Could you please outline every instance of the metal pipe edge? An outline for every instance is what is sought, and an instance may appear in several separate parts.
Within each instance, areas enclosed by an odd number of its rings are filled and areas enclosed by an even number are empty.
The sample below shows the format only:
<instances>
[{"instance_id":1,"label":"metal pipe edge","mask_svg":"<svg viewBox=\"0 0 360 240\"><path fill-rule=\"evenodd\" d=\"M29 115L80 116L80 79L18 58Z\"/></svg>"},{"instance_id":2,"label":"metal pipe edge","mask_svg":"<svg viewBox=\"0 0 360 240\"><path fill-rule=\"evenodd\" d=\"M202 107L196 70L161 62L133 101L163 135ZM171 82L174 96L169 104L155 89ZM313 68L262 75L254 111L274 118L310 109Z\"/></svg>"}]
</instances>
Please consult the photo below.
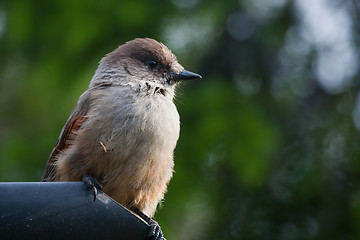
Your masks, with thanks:
<instances>
[{"instance_id":1,"label":"metal pipe edge","mask_svg":"<svg viewBox=\"0 0 360 240\"><path fill-rule=\"evenodd\" d=\"M140 218L99 190L94 202L94 194L92 189L87 189L83 182L0 182L0 239L7 239L106 239L144 239L149 230L149 225Z\"/></svg>"}]
</instances>

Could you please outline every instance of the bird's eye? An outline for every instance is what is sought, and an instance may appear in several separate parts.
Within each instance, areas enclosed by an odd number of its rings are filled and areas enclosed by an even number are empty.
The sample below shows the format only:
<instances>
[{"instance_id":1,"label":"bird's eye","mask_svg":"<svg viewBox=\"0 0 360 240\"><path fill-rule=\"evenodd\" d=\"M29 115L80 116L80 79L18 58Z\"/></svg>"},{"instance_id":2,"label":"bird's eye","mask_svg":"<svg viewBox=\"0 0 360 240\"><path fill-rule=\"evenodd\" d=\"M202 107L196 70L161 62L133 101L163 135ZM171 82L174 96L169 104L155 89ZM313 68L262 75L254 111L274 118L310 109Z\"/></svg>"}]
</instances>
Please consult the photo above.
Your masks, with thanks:
<instances>
[{"instance_id":1,"label":"bird's eye","mask_svg":"<svg viewBox=\"0 0 360 240\"><path fill-rule=\"evenodd\" d=\"M154 60L148 60L147 62L146 60L146 64L149 68L153 69L157 67L158 63Z\"/></svg>"}]
</instances>

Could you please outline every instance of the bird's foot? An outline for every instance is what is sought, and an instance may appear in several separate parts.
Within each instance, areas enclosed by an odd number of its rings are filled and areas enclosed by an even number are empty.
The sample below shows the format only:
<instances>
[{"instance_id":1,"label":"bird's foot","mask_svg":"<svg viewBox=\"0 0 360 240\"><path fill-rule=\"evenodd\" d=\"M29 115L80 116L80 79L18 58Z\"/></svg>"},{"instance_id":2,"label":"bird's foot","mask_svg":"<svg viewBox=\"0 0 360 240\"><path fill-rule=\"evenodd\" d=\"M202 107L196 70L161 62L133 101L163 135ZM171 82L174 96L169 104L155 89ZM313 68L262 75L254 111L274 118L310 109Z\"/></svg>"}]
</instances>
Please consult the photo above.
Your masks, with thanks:
<instances>
[{"instance_id":1,"label":"bird's foot","mask_svg":"<svg viewBox=\"0 0 360 240\"><path fill-rule=\"evenodd\" d=\"M150 227L150 230L147 236L149 239L154 240L166 240L163 235L162 231L159 224L155 221L152 219L150 219L150 221L148 223Z\"/></svg>"},{"instance_id":2,"label":"bird's foot","mask_svg":"<svg viewBox=\"0 0 360 240\"><path fill-rule=\"evenodd\" d=\"M82 181L87 185L87 188L92 188L93 190L94 197L93 202L96 200L96 197L99 189L100 192L102 190L102 186L98 180L96 178L89 175L85 175L82 177Z\"/></svg>"},{"instance_id":3,"label":"bird's foot","mask_svg":"<svg viewBox=\"0 0 360 240\"><path fill-rule=\"evenodd\" d=\"M150 228L148 234L145 236L149 239L154 240L166 240L163 235L162 231L159 224L154 220L145 215L145 214L136 208L131 209L148 223Z\"/></svg>"}]
</instances>

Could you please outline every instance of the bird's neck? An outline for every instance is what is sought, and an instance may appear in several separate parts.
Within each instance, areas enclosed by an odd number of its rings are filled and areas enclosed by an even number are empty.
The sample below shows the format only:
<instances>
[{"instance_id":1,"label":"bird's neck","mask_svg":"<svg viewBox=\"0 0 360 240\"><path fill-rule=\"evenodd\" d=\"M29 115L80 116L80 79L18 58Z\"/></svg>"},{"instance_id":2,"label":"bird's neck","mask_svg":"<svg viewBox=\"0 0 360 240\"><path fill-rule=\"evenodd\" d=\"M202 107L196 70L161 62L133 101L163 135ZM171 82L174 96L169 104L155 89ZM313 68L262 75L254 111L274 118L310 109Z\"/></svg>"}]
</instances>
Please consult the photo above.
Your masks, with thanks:
<instances>
[{"instance_id":1,"label":"bird's neck","mask_svg":"<svg viewBox=\"0 0 360 240\"><path fill-rule=\"evenodd\" d=\"M175 93L175 86L159 83L152 81L144 79L139 79L135 76L129 75L120 70L114 69L98 69L95 73L90 83L89 88L103 87L108 86L119 86L130 87L133 91L138 93L141 95L149 95L147 96L156 95L162 95L171 100L173 100Z\"/></svg>"}]
</instances>

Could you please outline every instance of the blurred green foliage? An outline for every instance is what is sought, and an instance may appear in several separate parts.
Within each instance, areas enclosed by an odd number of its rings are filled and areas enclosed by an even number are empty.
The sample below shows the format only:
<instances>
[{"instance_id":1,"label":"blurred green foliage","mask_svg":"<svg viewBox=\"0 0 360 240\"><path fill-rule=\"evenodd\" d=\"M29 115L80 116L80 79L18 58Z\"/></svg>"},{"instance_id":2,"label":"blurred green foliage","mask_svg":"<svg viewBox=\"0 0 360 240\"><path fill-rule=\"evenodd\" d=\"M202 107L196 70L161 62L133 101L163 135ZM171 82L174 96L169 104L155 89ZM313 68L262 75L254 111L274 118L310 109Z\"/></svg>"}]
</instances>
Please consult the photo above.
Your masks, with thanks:
<instances>
[{"instance_id":1,"label":"blurred green foliage","mask_svg":"<svg viewBox=\"0 0 360 240\"><path fill-rule=\"evenodd\" d=\"M182 122L181 134L175 153L175 173L164 202L156 217L168 239L360 239L360 144L359 45L359 28L360 5L358 1L320 0L313 4L308 1L267 0L217 1L213 0L145 1L78 1L0 0L0 181L39 181L47 159L68 116L80 95L87 87L101 57L123 43L136 37L150 37L161 41L171 48L185 68L203 75L203 79L184 84L178 93L176 101ZM313 16L319 16L315 22Z\"/></svg>"}]
</instances>

